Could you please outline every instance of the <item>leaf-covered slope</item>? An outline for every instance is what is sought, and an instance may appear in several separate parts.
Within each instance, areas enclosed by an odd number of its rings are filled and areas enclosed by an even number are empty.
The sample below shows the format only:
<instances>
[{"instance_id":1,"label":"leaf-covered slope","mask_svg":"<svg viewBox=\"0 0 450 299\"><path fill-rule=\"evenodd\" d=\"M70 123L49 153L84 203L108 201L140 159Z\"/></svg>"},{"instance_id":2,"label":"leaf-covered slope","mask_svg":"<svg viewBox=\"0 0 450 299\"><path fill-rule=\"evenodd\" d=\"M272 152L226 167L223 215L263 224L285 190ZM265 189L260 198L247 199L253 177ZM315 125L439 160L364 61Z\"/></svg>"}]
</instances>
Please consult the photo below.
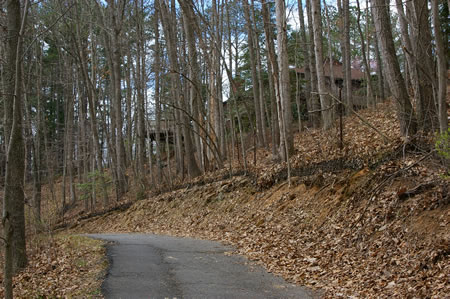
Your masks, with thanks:
<instances>
[{"instance_id":1,"label":"leaf-covered slope","mask_svg":"<svg viewBox=\"0 0 450 299\"><path fill-rule=\"evenodd\" d=\"M408 296L441 298L450 292L450 276L449 249L450 229L449 181L439 176L444 170L430 151L430 143L426 140L405 143L399 136L394 115L388 104L383 104L376 111L366 111L361 114L391 139L390 143L384 143L382 137L353 117L345 120L345 150L341 152L336 143L336 132L309 131L296 135L296 154L291 160L294 175L291 186L287 185L285 165L272 162L267 152L257 151L257 164L252 166L249 174L226 178L227 171L209 174L182 188L136 202L128 210L114 212L79 222L74 232L150 232L182 236L191 236L223 241L235 245L238 252L262 264L270 271L297 283L325 290L325 296L334 297L346 296L369 297L404 297Z\"/></svg>"}]
</instances>

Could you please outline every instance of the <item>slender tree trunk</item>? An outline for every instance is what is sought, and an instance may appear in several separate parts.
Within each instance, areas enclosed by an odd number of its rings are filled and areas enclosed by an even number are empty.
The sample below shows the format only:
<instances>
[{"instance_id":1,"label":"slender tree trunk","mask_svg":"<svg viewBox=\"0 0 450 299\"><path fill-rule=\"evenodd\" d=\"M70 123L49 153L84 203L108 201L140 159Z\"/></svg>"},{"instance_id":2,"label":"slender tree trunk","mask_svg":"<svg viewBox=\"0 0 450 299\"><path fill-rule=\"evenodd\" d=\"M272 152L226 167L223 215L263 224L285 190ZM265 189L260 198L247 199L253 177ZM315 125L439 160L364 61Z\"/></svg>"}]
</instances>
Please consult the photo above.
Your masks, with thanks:
<instances>
[{"instance_id":1,"label":"slender tree trunk","mask_svg":"<svg viewBox=\"0 0 450 299\"><path fill-rule=\"evenodd\" d=\"M335 94L335 83L334 68L334 64L332 50L332 45L331 28L330 30L331 24L327 5L326 0L323 0L325 11L327 27L328 51L329 59L330 83L330 91Z\"/></svg>"},{"instance_id":2,"label":"slender tree trunk","mask_svg":"<svg viewBox=\"0 0 450 299\"><path fill-rule=\"evenodd\" d=\"M121 72L120 70L122 57L121 56L121 50L120 39L123 19L123 15L125 8L124 0L118 0L116 4L116 0L108 0L108 6L111 18L112 32L110 40L111 42L111 51L110 49L112 68L112 81L114 105L115 121L115 136L116 158L117 188L117 194L118 198L121 198L123 194L127 192L128 187L125 173L126 167L125 154L123 138L122 102L121 87Z\"/></svg>"},{"instance_id":3,"label":"slender tree trunk","mask_svg":"<svg viewBox=\"0 0 450 299\"><path fill-rule=\"evenodd\" d=\"M411 82L410 88L411 86L413 90L413 98L415 103L418 103L420 101L419 87L419 79L416 64L415 60L414 62L413 51L411 41L408 29L408 22L405 14L403 5L402 0L396 0L396 5L397 11L399 15L399 20L401 36L403 47L404 52L406 60L405 64L406 82L408 82L408 76Z\"/></svg>"},{"instance_id":4,"label":"slender tree trunk","mask_svg":"<svg viewBox=\"0 0 450 299\"><path fill-rule=\"evenodd\" d=\"M358 13L357 16L357 26L361 41L361 46L362 50L361 50L363 58L363 62L365 70L366 81L367 85L367 98L368 106L372 106L372 108L375 104L375 102L373 96L374 95L373 91L373 87L371 78L369 61L365 51L366 47L366 44L364 39L364 35L360 24L361 12L359 0L356 0Z\"/></svg>"},{"instance_id":5,"label":"slender tree trunk","mask_svg":"<svg viewBox=\"0 0 450 299\"><path fill-rule=\"evenodd\" d=\"M256 57L256 67L258 83L259 90L258 95L259 93L259 106L260 110L259 110L261 121L261 132L263 145L267 147L266 132L266 124L265 111L264 113L265 108L265 104L263 86L262 73L261 52L259 40L259 36L260 34L258 30L257 24L257 20L255 14L254 0L252 0L251 11L252 20L254 37L254 41Z\"/></svg>"},{"instance_id":6,"label":"slender tree trunk","mask_svg":"<svg viewBox=\"0 0 450 299\"><path fill-rule=\"evenodd\" d=\"M351 55L350 32L350 13L349 0L343 0L344 28L343 36L344 40L344 61L345 59L344 68L344 79L347 107L353 107L352 92L351 64Z\"/></svg>"},{"instance_id":7,"label":"slender tree trunk","mask_svg":"<svg viewBox=\"0 0 450 299\"><path fill-rule=\"evenodd\" d=\"M289 157L293 152L292 116L290 92L290 83L287 44L287 29L285 0L276 0L277 38L278 51L279 79L279 116L280 128L282 131L283 139L280 145L280 153L283 160L288 161Z\"/></svg>"},{"instance_id":8,"label":"slender tree trunk","mask_svg":"<svg viewBox=\"0 0 450 299\"><path fill-rule=\"evenodd\" d=\"M194 27L195 17L193 14L193 9L190 3L182 3L185 5L189 5L189 7L183 7L183 14L184 30L185 30L188 48L188 54L189 84L189 89L190 105L192 108L192 117L197 121L193 121L194 137L197 161L201 161L200 129L198 124L200 120L199 105L201 102L201 93L200 95L201 85L199 76L200 74L200 68L198 62L198 56L196 46L196 40Z\"/></svg>"},{"instance_id":9,"label":"slender tree trunk","mask_svg":"<svg viewBox=\"0 0 450 299\"><path fill-rule=\"evenodd\" d=\"M386 73L388 77L389 86L394 97L397 108L397 113L400 124L401 133L405 136L412 135L416 132L417 128L416 120L411 103L408 96L404 79L400 71L400 67L396 55L392 34L390 18L388 12L385 1L383 0L372 0L373 13L377 36L378 36L386 68Z\"/></svg>"},{"instance_id":10,"label":"slender tree trunk","mask_svg":"<svg viewBox=\"0 0 450 299\"><path fill-rule=\"evenodd\" d=\"M408 10L408 15L411 23L412 41L412 46L415 63L412 67L417 68L418 77L420 78L418 87L419 95L416 106L419 129L420 128L427 132L431 132L438 128L438 123L437 112L433 97L433 93L437 94L437 83L434 70L434 63L432 59L432 42L429 20L428 0L415 0L407 4Z\"/></svg>"},{"instance_id":11,"label":"slender tree trunk","mask_svg":"<svg viewBox=\"0 0 450 299\"><path fill-rule=\"evenodd\" d=\"M248 41L248 46L250 61L250 68L252 79L252 86L254 102L254 106L256 122L256 131L257 141L259 146L263 146L264 144L262 133L263 133L262 125L262 121L260 112L261 110L260 103L259 86L259 82L257 76L256 63L255 40L253 27L252 22L250 16L250 10L248 0L244 0L243 2L244 16L246 21L246 25Z\"/></svg>"},{"instance_id":12,"label":"slender tree trunk","mask_svg":"<svg viewBox=\"0 0 450 299\"><path fill-rule=\"evenodd\" d=\"M161 151L160 139L161 133L161 115L160 92L160 70L161 66L160 57L159 27L159 7L155 4L155 13L154 28L155 32L154 59L155 83L155 92L154 96L155 100L155 132L156 154L156 166L157 180L160 185L162 182L162 174Z\"/></svg>"},{"instance_id":13,"label":"slender tree trunk","mask_svg":"<svg viewBox=\"0 0 450 299\"><path fill-rule=\"evenodd\" d=\"M315 51L315 46L313 24L312 11L311 4L311 0L306 0L306 4L308 24L309 46L309 57L311 76L311 92L309 109L316 112L311 113L311 120L313 127L317 128L320 127L320 100L318 94L317 96L318 89L317 70L316 66Z\"/></svg>"},{"instance_id":14,"label":"slender tree trunk","mask_svg":"<svg viewBox=\"0 0 450 299\"><path fill-rule=\"evenodd\" d=\"M305 93L307 106L307 110L312 112L313 108L311 106L311 100L312 82L310 64L311 66L310 59L309 50L310 46L307 39L305 22L304 19L304 13L302 0L298 0L298 9L300 24L300 31L301 51L304 61L305 74L306 86Z\"/></svg>"},{"instance_id":15,"label":"slender tree trunk","mask_svg":"<svg viewBox=\"0 0 450 299\"><path fill-rule=\"evenodd\" d=\"M36 132L32 142L32 152L33 162L32 166L33 188L33 201L32 199L34 221L37 232L41 230L41 200L42 178L41 174L42 166L42 126L43 124L41 102L41 97L43 60L42 49L40 43L37 47L37 56L39 60L39 66L37 69L37 75L36 96L37 100L36 115Z\"/></svg>"},{"instance_id":16,"label":"slender tree trunk","mask_svg":"<svg viewBox=\"0 0 450 299\"><path fill-rule=\"evenodd\" d=\"M278 120L276 98L276 90L279 86L277 81L278 79L278 64L275 52L274 39L274 27L271 20L269 7L267 2L264 0L262 2L262 12L264 27L265 38L268 61L268 70L269 90L271 101L271 121L272 143L272 154L274 157L278 155L278 148L280 144L280 130Z\"/></svg>"},{"instance_id":17,"label":"slender tree trunk","mask_svg":"<svg viewBox=\"0 0 450 299\"><path fill-rule=\"evenodd\" d=\"M328 95L326 95L327 91L323 66L323 58L322 35L322 25L320 4L320 0L311 0L312 2L313 32L314 30L315 55L317 76L318 82L318 88L320 96L320 100L322 113L323 129L330 129L332 125L332 112L331 101Z\"/></svg>"},{"instance_id":18,"label":"slender tree trunk","mask_svg":"<svg viewBox=\"0 0 450 299\"><path fill-rule=\"evenodd\" d=\"M384 88L385 84L384 80L383 63L380 50L379 47L380 42L379 41L379 34L376 34L376 36L374 40L375 53L377 66L377 84L378 94L383 102L386 97L385 90ZM374 19L373 12L373 8L371 8L371 15L373 16L372 19Z\"/></svg>"},{"instance_id":19,"label":"slender tree trunk","mask_svg":"<svg viewBox=\"0 0 450 299\"><path fill-rule=\"evenodd\" d=\"M136 111L137 113L137 152L138 150L137 159L137 168L140 182L143 189L146 185L145 174L145 169L144 167L146 159L146 143L145 120L145 76L145 53L144 42L145 44L144 27L143 5L142 1L135 1L136 25L136 33L137 37L136 46L136 81L137 103Z\"/></svg>"},{"instance_id":20,"label":"slender tree trunk","mask_svg":"<svg viewBox=\"0 0 450 299\"><path fill-rule=\"evenodd\" d=\"M8 105L12 106L12 114L6 115L7 123L11 123L10 134L5 136L9 139L7 148L6 171L3 204L3 213L2 220L6 245L5 258L5 280L4 284L7 298L12 298L12 274L25 267L27 263L25 232L24 193L23 179L24 177L24 143L22 129L22 95L21 91L22 85L22 38L28 6L28 1L26 2L23 19L21 18L20 1L16 0L8 0L7 5L8 41L7 45L8 59L6 66L8 83L5 90L7 94L6 99Z\"/></svg>"},{"instance_id":21,"label":"slender tree trunk","mask_svg":"<svg viewBox=\"0 0 450 299\"><path fill-rule=\"evenodd\" d=\"M447 132L448 126L447 103L446 104L447 82L447 58L446 51L448 51L448 40L443 40L443 35L441 31L441 25L439 17L438 0L431 0L432 18L434 30L436 47L437 59L437 67L438 87L438 91L436 97L438 105L438 113L440 132L442 133Z\"/></svg>"},{"instance_id":22,"label":"slender tree trunk","mask_svg":"<svg viewBox=\"0 0 450 299\"><path fill-rule=\"evenodd\" d=\"M159 5L162 22L167 42L170 63L172 70L172 77L173 95L175 99L179 99L178 105L180 109L186 112L185 100L180 96L179 91L181 90L181 86L179 78L179 66L177 58L177 54L176 39L174 31L175 29L171 18L175 17L169 12L167 6L164 2L164 0L160 0ZM195 156L191 154L193 151L193 147L190 132L190 126L188 117L185 112L180 115L182 121L184 142L184 145L186 153L188 172L189 176L193 178L201 174L200 170L196 161Z\"/></svg>"},{"instance_id":23,"label":"slender tree trunk","mask_svg":"<svg viewBox=\"0 0 450 299\"><path fill-rule=\"evenodd\" d=\"M125 79L126 89L125 96L126 114L125 112L126 121L125 125L126 139L125 143L126 145L125 150L126 158L128 163L134 167L132 162L133 160L133 128L132 111L133 99L136 92L135 90L138 89L139 82L134 82L134 89L131 84L132 79L131 76L131 69L134 68L131 54L131 50L132 49L128 48L127 52L127 62L125 66Z\"/></svg>"},{"instance_id":24,"label":"slender tree trunk","mask_svg":"<svg viewBox=\"0 0 450 299\"><path fill-rule=\"evenodd\" d=\"M109 205L109 198L107 192L107 188L104 176L101 141L99 137L97 121L96 102L98 97L94 85L93 80L95 80L95 61L96 59L95 54L96 42L91 34L92 64L92 75L89 77L86 48L84 45L87 41L83 42L81 38L81 33L79 25L80 20L80 16L77 15L78 24L76 27L76 45L82 79L83 79L86 90L89 106L90 123L92 132L92 142L97 168L100 173L100 181L102 188L103 204L105 206ZM83 129L85 124L84 108L82 115ZM85 135L82 136L84 141ZM86 105L82 103L83 107ZM83 97L83 102L85 101Z\"/></svg>"}]
</instances>

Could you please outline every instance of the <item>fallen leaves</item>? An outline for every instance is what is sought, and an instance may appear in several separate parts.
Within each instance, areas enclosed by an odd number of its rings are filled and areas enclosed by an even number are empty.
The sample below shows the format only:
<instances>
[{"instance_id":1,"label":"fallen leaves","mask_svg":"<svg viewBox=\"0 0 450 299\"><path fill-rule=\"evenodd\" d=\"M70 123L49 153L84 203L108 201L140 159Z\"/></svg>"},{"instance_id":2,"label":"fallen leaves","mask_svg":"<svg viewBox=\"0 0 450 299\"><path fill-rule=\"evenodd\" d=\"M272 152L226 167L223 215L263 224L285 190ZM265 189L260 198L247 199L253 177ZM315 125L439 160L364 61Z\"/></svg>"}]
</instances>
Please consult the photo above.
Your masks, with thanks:
<instances>
[{"instance_id":1,"label":"fallen leaves","mask_svg":"<svg viewBox=\"0 0 450 299\"><path fill-rule=\"evenodd\" d=\"M295 138L296 153L290 160L295 177L290 188L285 182L287 165L268 161L268 154L262 150L257 150L257 165L250 164L250 175L226 177L227 170L207 174L175 191L164 193L135 203L127 210L80 222L75 232L147 232L212 239L232 244L237 248L237 252L262 265L269 271L296 283L324 290L324 297L375 298L407 297L414 298L442 298L450 294L450 265L448 254L450 235L450 207L448 198L449 182L439 177L440 169L423 158L423 154L408 149L401 139L394 111L388 102L373 110L360 111L362 115L393 141L387 144L357 119L350 117L345 120L345 149L341 152L336 144L338 132L313 130L298 134ZM405 200L399 200L399 195L427 182L434 182L429 187L410 194Z\"/></svg>"},{"instance_id":2,"label":"fallen leaves","mask_svg":"<svg viewBox=\"0 0 450 299\"><path fill-rule=\"evenodd\" d=\"M19 273L14 278L14 296L17 298L103 298L100 291L101 283L106 269L107 263L104 256L105 252L102 241L95 240L80 236L70 236L64 235L50 236L44 235L35 238L29 242L28 249L28 254L29 260L28 267ZM3 297L3 287L0 290L0 297ZM0 283L3 277L0 274Z\"/></svg>"}]
</instances>

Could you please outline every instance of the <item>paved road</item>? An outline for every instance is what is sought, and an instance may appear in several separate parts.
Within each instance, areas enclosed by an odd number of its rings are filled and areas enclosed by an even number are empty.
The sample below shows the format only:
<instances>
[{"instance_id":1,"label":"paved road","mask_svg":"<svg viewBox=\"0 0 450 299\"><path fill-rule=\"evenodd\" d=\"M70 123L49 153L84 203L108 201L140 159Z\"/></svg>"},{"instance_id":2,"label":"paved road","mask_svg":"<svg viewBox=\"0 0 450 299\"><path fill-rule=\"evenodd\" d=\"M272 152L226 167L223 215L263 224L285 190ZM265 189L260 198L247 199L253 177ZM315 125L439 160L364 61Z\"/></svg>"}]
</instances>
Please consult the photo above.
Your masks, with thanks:
<instances>
[{"instance_id":1,"label":"paved road","mask_svg":"<svg viewBox=\"0 0 450 299\"><path fill-rule=\"evenodd\" d=\"M210 241L145 234L93 234L88 236L114 242L107 245L107 254L110 264L107 276L102 286L103 295L108 298L198 298L313 298L313 293L304 288L288 284L283 280L268 273L258 266L248 264L245 258L238 256L228 256L223 253L233 248L224 246L219 243Z\"/></svg>"}]
</instances>

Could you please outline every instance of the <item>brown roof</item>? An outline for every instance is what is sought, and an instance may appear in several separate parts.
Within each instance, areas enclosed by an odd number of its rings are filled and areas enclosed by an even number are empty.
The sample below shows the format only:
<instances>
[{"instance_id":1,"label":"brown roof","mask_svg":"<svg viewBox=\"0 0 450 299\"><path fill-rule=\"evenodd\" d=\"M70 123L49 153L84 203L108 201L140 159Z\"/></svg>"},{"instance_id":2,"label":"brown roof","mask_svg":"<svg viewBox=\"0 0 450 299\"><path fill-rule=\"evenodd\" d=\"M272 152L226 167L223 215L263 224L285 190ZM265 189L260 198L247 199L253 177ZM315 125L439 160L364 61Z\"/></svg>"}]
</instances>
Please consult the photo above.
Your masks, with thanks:
<instances>
[{"instance_id":1,"label":"brown roof","mask_svg":"<svg viewBox=\"0 0 450 299\"><path fill-rule=\"evenodd\" d=\"M336 63L333 63L333 70L334 78L337 79L343 79L344 77L342 64L338 63L334 62ZM351 76L352 80L360 80L364 79L365 75L364 72L361 71L357 69L351 68ZM330 70L329 63L328 61L324 63L324 72L326 77L330 77ZM305 69L304 67L302 68L295 68L296 72L304 74L305 73Z\"/></svg>"}]
</instances>

